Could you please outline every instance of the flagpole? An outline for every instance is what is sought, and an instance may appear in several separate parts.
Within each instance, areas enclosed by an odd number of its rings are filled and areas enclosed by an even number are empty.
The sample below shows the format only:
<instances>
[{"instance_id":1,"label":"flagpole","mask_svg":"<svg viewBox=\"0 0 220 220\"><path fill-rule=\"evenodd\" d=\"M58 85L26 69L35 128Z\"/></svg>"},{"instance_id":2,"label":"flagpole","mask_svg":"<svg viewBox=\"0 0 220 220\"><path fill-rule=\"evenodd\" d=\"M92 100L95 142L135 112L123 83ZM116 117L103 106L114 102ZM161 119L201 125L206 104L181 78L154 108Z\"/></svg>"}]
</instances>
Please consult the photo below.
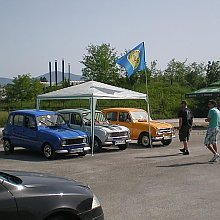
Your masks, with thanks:
<instances>
[{"instance_id":1,"label":"flagpole","mask_svg":"<svg viewBox=\"0 0 220 220\"><path fill-rule=\"evenodd\" d=\"M148 127L149 135L149 140L150 146L152 149L152 143L151 134L151 130L150 115L150 109L149 98L148 87L147 76L147 72L145 67L146 82L146 87L147 101L147 109L148 119L148 123L149 129Z\"/></svg>"},{"instance_id":2,"label":"flagpole","mask_svg":"<svg viewBox=\"0 0 220 220\"><path fill-rule=\"evenodd\" d=\"M146 80L146 95L147 109L148 119L148 123L149 129L148 127L149 137L149 143L151 148L152 146L151 132L150 123L150 110L149 99L147 81L146 63L145 60L145 49L144 42L141 43L135 47L130 51L118 59L117 58L116 63L122 66L126 69L128 76L129 79L131 75L137 71L141 71L145 70Z\"/></svg>"}]
</instances>

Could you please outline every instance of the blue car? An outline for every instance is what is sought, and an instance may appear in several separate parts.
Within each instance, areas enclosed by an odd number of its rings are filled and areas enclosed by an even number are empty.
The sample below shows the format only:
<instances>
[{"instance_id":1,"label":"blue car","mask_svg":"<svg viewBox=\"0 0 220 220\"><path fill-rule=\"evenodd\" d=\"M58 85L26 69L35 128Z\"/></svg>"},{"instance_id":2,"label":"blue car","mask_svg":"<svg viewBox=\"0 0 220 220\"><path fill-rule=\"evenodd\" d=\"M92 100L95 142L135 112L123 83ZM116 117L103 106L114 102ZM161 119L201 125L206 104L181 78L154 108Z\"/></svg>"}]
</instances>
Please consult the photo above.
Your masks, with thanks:
<instances>
[{"instance_id":1,"label":"blue car","mask_svg":"<svg viewBox=\"0 0 220 220\"><path fill-rule=\"evenodd\" d=\"M50 159L56 158L57 154L62 154L75 153L83 157L90 149L87 136L85 132L70 129L61 115L57 113L52 111L40 110L18 110L10 113L5 127L2 133L3 135L3 145L5 153L9 154L14 152L14 147L21 147L42 152L45 158Z\"/></svg>"}]
</instances>

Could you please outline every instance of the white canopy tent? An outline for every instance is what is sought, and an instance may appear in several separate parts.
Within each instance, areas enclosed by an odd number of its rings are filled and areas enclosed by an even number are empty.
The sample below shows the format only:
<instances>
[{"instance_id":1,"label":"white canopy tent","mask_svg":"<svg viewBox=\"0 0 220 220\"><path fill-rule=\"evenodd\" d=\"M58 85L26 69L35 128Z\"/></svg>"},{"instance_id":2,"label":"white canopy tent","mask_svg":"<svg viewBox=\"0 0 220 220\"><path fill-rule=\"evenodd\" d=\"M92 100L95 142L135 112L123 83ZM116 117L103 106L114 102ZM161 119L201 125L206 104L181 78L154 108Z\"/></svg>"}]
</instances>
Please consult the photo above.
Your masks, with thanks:
<instances>
[{"instance_id":1,"label":"white canopy tent","mask_svg":"<svg viewBox=\"0 0 220 220\"><path fill-rule=\"evenodd\" d=\"M94 81L89 81L82 84L77 85L65 88L55 91L40 95L37 96L37 109L40 109L40 102L43 100L52 100L83 99L89 99L90 103L91 117L91 127L92 149L92 153L93 155L94 141L94 125L95 111L97 99L142 99L148 101L148 98L146 94L141 93L122 88Z\"/></svg>"}]
</instances>

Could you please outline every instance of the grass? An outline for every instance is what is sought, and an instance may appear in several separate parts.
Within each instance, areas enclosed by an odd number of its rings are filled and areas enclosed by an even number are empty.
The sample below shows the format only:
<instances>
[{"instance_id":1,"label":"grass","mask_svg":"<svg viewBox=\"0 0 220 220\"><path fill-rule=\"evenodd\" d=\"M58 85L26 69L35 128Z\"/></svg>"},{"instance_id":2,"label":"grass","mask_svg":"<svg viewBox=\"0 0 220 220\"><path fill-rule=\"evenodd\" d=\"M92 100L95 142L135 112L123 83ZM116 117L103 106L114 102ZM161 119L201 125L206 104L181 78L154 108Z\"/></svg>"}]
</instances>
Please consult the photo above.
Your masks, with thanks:
<instances>
[{"instance_id":1,"label":"grass","mask_svg":"<svg viewBox=\"0 0 220 220\"><path fill-rule=\"evenodd\" d=\"M0 127L4 127L4 126L6 123L8 116L8 112L6 111L0 111Z\"/></svg>"}]
</instances>

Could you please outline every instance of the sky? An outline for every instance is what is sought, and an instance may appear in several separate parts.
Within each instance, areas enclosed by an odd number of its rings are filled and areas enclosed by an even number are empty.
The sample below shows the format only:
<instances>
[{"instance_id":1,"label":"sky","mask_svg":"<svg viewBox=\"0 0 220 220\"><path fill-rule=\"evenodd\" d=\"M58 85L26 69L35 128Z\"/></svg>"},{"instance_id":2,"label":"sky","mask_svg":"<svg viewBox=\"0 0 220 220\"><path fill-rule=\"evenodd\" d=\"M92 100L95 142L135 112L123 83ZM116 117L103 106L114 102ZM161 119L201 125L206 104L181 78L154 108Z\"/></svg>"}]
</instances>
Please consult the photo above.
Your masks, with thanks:
<instances>
[{"instance_id":1,"label":"sky","mask_svg":"<svg viewBox=\"0 0 220 220\"><path fill-rule=\"evenodd\" d=\"M170 60L174 58L179 61L196 62L206 62L220 59L220 12L220 0L61 0L0 0L0 77L14 78L18 75L30 73L34 77L48 72L48 62L52 61L52 71L54 68L54 61L58 60L58 69L61 70L61 60L65 59L65 70L68 71L67 63L71 63L71 72L75 74L81 75L83 55L88 53L86 49L90 44L99 45L103 43L108 43L117 51L119 55L145 41L146 62L149 67L152 61L156 60L158 69L164 70Z\"/></svg>"}]
</instances>

